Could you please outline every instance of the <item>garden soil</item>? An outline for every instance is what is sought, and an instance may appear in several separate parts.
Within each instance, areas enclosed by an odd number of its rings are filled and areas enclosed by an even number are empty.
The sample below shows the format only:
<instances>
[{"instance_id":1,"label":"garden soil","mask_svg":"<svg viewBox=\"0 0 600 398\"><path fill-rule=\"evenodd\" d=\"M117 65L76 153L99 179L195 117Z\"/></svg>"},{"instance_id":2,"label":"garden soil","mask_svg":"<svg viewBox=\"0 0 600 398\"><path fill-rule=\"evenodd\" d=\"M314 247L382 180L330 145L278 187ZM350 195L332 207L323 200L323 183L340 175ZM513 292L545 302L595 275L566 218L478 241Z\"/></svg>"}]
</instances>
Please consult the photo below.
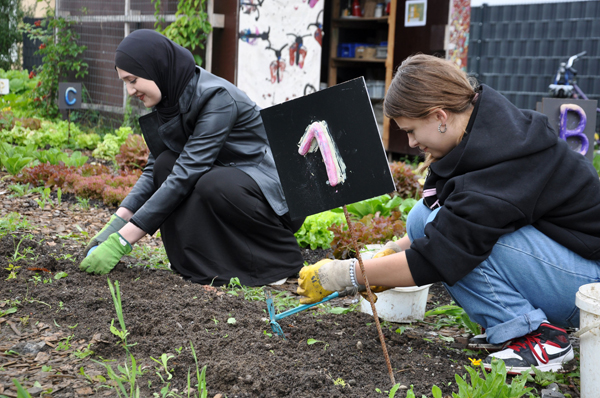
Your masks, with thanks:
<instances>
[{"instance_id":1,"label":"garden soil","mask_svg":"<svg viewBox=\"0 0 600 398\"><path fill-rule=\"evenodd\" d=\"M242 290L189 283L172 271L152 269L127 255L108 276L89 275L78 270L79 255L85 243L72 237L83 230L91 236L100 228L114 210L99 205L86 210L69 202L67 195L61 204L41 209L33 196L10 198L6 181L0 185L1 218L13 211L25 216L31 225L27 231L18 231L0 238L0 316L16 304L17 311L0 317L0 396L17 397L15 379L34 396L67 397L116 397L115 382L107 376L106 365L119 374L126 361L131 372L131 355L143 374L137 377L141 397L187 396L188 372L192 374L192 386L196 383L196 369L206 366L206 383L209 397L384 397L392 386L373 317L356 310L337 315L320 308L307 310L278 321L287 338L279 337L271 332L265 301L249 301ZM431 395L432 385L440 386L445 397L456 391L455 373L465 375L464 366L470 364L468 357L482 359L487 353L464 353L468 335L464 329L436 326L434 318L410 324L381 323L395 379L402 386L396 397L406 397L406 389L413 385L416 396ZM110 326L120 329L107 279L119 284L130 357ZM427 309L450 303L451 299L440 284L434 284L429 291ZM292 278L282 285L271 287L274 295L295 297L296 279ZM329 255L327 251L302 249L305 260L311 263ZM351 308L357 298L345 298L333 303L335 307ZM160 245L158 238L143 239L143 244L151 247ZM564 391L577 396L575 387L562 386ZM161 356L168 359L167 372L161 364ZM54 279L62 271L67 277ZM17 278L9 278L13 269ZM193 343L197 366L191 349Z\"/></svg>"}]
</instances>

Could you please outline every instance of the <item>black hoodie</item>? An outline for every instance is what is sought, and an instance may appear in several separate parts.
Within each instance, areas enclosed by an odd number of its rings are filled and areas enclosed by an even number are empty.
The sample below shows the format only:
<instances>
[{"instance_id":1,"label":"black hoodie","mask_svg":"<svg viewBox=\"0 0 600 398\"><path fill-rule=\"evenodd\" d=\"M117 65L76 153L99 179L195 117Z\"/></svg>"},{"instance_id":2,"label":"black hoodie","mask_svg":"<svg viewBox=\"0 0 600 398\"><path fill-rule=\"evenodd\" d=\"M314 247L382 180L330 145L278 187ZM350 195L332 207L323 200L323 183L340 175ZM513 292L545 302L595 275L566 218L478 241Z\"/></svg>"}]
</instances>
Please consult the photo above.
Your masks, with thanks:
<instances>
[{"instance_id":1,"label":"black hoodie","mask_svg":"<svg viewBox=\"0 0 600 398\"><path fill-rule=\"evenodd\" d=\"M435 188L442 207L434 220L425 227L425 237L415 240L406 254L410 270L417 286L442 281L452 285L470 272L489 256L494 245L501 236L530 224L552 239L586 259L600 260L600 182L597 172L585 157L569 148L565 141L559 139L550 126L546 116L537 112L518 109L500 94L483 84L481 93L468 125L467 133L461 143L443 158L431 165L425 188Z\"/></svg>"}]
</instances>

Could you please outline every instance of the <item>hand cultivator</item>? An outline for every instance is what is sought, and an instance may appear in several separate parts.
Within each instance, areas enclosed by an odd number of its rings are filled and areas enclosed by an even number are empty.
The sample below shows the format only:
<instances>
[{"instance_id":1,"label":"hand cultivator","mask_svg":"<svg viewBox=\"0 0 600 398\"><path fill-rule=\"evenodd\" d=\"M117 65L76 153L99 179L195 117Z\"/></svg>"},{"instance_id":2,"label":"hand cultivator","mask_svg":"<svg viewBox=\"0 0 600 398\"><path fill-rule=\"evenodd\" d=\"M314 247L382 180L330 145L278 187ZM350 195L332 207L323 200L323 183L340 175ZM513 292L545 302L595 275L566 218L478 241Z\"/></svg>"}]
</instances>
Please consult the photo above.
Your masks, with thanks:
<instances>
[{"instance_id":1,"label":"hand cultivator","mask_svg":"<svg viewBox=\"0 0 600 398\"><path fill-rule=\"evenodd\" d=\"M316 303L301 305L297 307L275 315L273 300L270 290L266 290L265 294L272 331L284 339L285 337L283 331L277 321L289 316L308 309L336 298L356 294L357 289L348 289L341 292L335 292Z\"/></svg>"}]
</instances>

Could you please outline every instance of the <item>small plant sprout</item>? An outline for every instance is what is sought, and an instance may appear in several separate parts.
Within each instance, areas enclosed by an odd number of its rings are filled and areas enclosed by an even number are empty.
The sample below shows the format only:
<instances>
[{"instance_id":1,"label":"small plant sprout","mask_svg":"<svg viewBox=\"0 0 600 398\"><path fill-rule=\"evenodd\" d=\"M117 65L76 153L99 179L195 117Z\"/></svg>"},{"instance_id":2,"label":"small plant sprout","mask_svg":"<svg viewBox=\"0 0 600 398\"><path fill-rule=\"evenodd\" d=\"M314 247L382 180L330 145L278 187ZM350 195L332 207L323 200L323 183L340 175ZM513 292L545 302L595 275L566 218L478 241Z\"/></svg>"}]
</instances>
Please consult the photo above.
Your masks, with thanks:
<instances>
[{"instance_id":1,"label":"small plant sprout","mask_svg":"<svg viewBox=\"0 0 600 398\"><path fill-rule=\"evenodd\" d=\"M200 372L197 358L192 342L190 341L191 352L195 362L196 367L196 371L197 383L196 385L198 393L197 398L208 398L208 392L205 379L206 373L207 365L204 366ZM190 397L191 387L192 387L191 380L191 372L188 368L187 384L188 398Z\"/></svg>"},{"instance_id":2,"label":"small plant sprout","mask_svg":"<svg viewBox=\"0 0 600 398\"><path fill-rule=\"evenodd\" d=\"M233 325L235 325L237 322L235 318L231 317L227 319L227 323Z\"/></svg>"},{"instance_id":3,"label":"small plant sprout","mask_svg":"<svg viewBox=\"0 0 600 398\"><path fill-rule=\"evenodd\" d=\"M120 292L119 287L119 282L115 280L114 287L109 278L107 278L108 283L109 287L113 300L115 308L121 329L122 330L118 330L114 325L114 318L111 322L110 331L115 335L120 338L123 346L127 351L130 346L133 346L127 344L127 337L129 333L126 328L122 310L122 305Z\"/></svg>"},{"instance_id":4,"label":"small plant sprout","mask_svg":"<svg viewBox=\"0 0 600 398\"><path fill-rule=\"evenodd\" d=\"M322 341L310 338L310 339L307 340L307 345L313 345L317 343L323 343L324 345L324 351L326 350L329 345L329 344L324 341Z\"/></svg>"},{"instance_id":5,"label":"small plant sprout","mask_svg":"<svg viewBox=\"0 0 600 398\"><path fill-rule=\"evenodd\" d=\"M71 348L71 344L70 342L74 335L71 335L61 340L58 344L56 348L57 351L66 351L70 349Z\"/></svg>"},{"instance_id":6,"label":"small plant sprout","mask_svg":"<svg viewBox=\"0 0 600 398\"><path fill-rule=\"evenodd\" d=\"M167 375L167 380L171 380L172 376L172 375L168 368L168 360L174 357L175 356L163 353L160 358L160 360L158 360L152 357L149 357L160 365L161 365ZM156 374L160 377L164 384L164 382L165 382L160 373L160 368L157 368L157 370Z\"/></svg>"}]
</instances>

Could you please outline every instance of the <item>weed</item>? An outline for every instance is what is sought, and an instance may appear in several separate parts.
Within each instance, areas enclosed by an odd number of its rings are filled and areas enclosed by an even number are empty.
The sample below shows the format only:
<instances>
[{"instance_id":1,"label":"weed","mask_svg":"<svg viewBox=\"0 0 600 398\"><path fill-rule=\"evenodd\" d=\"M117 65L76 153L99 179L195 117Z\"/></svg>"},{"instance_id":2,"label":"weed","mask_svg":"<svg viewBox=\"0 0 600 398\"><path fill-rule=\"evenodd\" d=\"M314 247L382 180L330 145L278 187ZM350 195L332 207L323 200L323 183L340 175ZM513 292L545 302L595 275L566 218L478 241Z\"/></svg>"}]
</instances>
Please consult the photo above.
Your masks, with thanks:
<instances>
[{"instance_id":1,"label":"weed","mask_svg":"<svg viewBox=\"0 0 600 398\"><path fill-rule=\"evenodd\" d=\"M196 367L196 372L197 380L198 384L196 386L198 389L198 398L208 398L208 393L205 376L206 374L207 365L204 366L200 373L196 354L193 345L190 340L191 352L192 350L192 355L194 359ZM191 387L191 376L189 368L188 371L187 384L188 398L190 397Z\"/></svg>"},{"instance_id":2,"label":"weed","mask_svg":"<svg viewBox=\"0 0 600 398\"><path fill-rule=\"evenodd\" d=\"M145 245L136 245L130 255L134 257L140 261L133 266L141 266L146 267L151 269L155 269L170 270L169 265L169 261L164 246L152 247Z\"/></svg>"},{"instance_id":3,"label":"weed","mask_svg":"<svg viewBox=\"0 0 600 398\"><path fill-rule=\"evenodd\" d=\"M329 346L329 344L324 341L322 341L310 338L310 339L307 340L307 345L312 345L318 343L323 343L324 345L324 352Z\"/></svg>"},{"instance_id":4,"label":"weed","mask_svg":"<svg viewBox=\"0 0 600 398\"><path fill-rule=\"evenodd\" d=\"M0 218L0 237L4 236L19 229L27 229L31 227L25 216L20 215L20 214L15 212L11 212L4 217Z\"/></svg>"},{"instance_id":5,"label":"weed","mask_svg":"<svg viewBox=\"0 0 600 398\"><path fill-rule=\"evenodd\" d=\"M6 280L15 279L16 279L17 275L17 270L22 267L18 266L13 265L15 264L10 263L9 263L8 267L4 268L9 271L9 274Z\"/></svg>"},{"instance_id":6,"label":"weed","mask_svg":"<svg viewBox=\"0 0 600 398\"><path fill-rule=\"evenodd\" d=\"M94 354L94 350L93 352L90 348L92 343L88 344L86 348L82 349L77 349L77 351L73 352L73 356L77 357L75 358L83 359Z\"/></svg>"},{"instance_id":7,"label":"weed","mask_svg":"<svg viewBox=\"0 0 600 398\"><path fill-rule=\"evenodd\" d=\"M11 185L7 188L13 192L14 193L9 196L12 197L22 197L32 193L41 193L44 189L40 187L32 187L29 183L25 184L21 184L17 183L18 184Z\"/></svg>"},{"instance_id":8,"label":"weed","mask_svg":"<svg viewBox=\"0 0 600 398\"><path fill-rule=\"evenodd\" d=\"M425 313L425 318L432 316L439 316L435 318L435 323L427 323L438 329L445 327L453 327L464 328L475 335L481 333L481 329L478 324L470 320L469 316L461 307L454 305L445 305L436 308Z\"/></svg>"},{"instance_id":9,"label":"weed","mask_svg":"<svg viewBox=\"0 0 600 398\"><path fill-rule=\"evenodd\" d=\"M71 344L70 342L74 335L71 335L61 340L58 344L56 348L57 351L66 351L70 349L71 348Z\"/></svg>"},{"instance_id":10,"label":"weed","mask_svg":"<svg viewBox=\"0 0 600 398\"><path fill-rule=\"evenodd\" d=\"M116 373L109 364L107 364L93 360L95 362L105 367L107 371L108 377L118 386L115 389L119 398L123 397L136 398L141 398L139 386L136 384L138 376L144 375L140 364L139 367L133 355L129 352L130 362L130 366L126 363L122 366L117 364L117 369L120 373ZM126 389L124 383L129 383L129 389Z\"/></svg>"},{"instance_id":11,"label":"weed","mask_svg":"<svg viewBox=\"0 0 600 398\"><path fill-rule=\"evenodd\" d=\"M17 310L16 305L15 307L11 307L5 310L0 310L0 318L10 314L13 313L15 313Z\"/></svg>"},{"instance_id":12,"label":"weed","mask_svg":"<svg viewBox=\"0 0 600 398\"><path fill-rule=\"evenodd\" d=\"M264 287L248 287L242 285L238 278L231 278L229 284L225 287L226 293L236 296L239 296L239 292L242 292L244 299L248 301L266 301L264 290ZM297 298L291 297L287 291L281 291L274 295L273 296L273 301L275 309L279 312L284 311L297 306Z\"/></svg>"},{"instance_id":13,"label":"weed","mask_svg":"<svg viewBox=\"0 0 600 398\"><path fill-rule=\"evenodd\" d=\"M152 357L149 357L160 365L161 365L167 375L167 380L171 380L172 379L172 375L168 368L168 363L167 365L168 360L174 357L173 355L170 355L163 353L160 358L160 361ZM160 372L160 368L156 368L157 370L156 374L160 377L164 384L164 382L165 382Z\"/></svg>"},{"instance_id":14,"label":"weed","mask_svg":"<svg viewBox=\"0 0 600 398\"><path fill-rule=\"evenodd\" d=\"M51 204L52 206L52 199L51 201L50 196L51 188L47 187L42 191L40 199L35 199L36 203L37 202L41 209L44 209L47 204Z\"/></svg>"},{"instance_id":15,"label":"weed","mask_svg":"<svg viewBox=\"0 0 600 398\"><path fill-rule=\"evenodd\" d=\"M76 195L76 199L78 204L82 209L86 210L90 208L89 200L91 199L87 198L84 198L77 196Z\"/></svg>"},{"instance_id":16,"label":"weed","mask_svg":"<svg viewBox=\"0 0 600 398\"><path fill-rule=\"evenodd\" d=\"M114 317L111 322L110 331L118 337L120 338L123 346L127 351L129 347L136 344L128 345L127 342L127 336L129 333L126 328L122 310L121 298L118 281L115 280L114 287L109 278L107 278L108 283L113 300L118 319L120 324L121 330L118 330L114 325Z\"/></svg>"}]
</instances>

